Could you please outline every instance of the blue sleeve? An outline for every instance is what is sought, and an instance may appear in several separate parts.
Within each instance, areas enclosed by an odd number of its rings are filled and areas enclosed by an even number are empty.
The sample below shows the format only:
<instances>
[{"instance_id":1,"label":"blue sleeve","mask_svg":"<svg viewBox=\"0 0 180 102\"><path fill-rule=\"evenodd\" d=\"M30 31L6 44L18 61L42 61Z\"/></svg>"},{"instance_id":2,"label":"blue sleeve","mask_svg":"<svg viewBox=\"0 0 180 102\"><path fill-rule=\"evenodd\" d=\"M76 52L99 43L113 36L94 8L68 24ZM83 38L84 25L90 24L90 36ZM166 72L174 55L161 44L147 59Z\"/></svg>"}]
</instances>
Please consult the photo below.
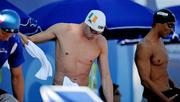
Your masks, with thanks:
<instances>
[{"instance_id":1,"label":"blue sleeve","mask_svg":"<svg viewBox=\"0 0 180 102\"><path fill-rule=\"evenodd\" d=\"M17 47L14 52L14 53L11 54L8 60L9 62L10 68L14 67L18 67L20 65L24 62L23 49L22 43L19 37L19 35L16 39L15 44L16 42L18 46Z\"/></svg>"}]
</instances>

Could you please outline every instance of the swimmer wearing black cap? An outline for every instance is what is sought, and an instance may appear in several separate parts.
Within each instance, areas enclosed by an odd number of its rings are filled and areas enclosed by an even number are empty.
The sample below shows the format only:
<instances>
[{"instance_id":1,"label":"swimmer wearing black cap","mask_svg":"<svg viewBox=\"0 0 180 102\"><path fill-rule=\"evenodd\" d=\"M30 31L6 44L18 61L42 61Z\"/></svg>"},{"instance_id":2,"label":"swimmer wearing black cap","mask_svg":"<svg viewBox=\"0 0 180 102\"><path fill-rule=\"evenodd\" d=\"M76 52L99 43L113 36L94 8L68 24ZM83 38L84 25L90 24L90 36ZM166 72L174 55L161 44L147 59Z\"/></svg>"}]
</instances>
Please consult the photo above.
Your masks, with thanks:
<instances>
[{"instance_id":1,"label":"swimmer wearing black cap","mask_svg":"<svg viewBox=\"0 0 180 102\"><path fill-rule=\"evenodd\" d=\"M173 32L175 29L175 20L176 22L175 15L173 13L166 9L162 9L158 11L154 14L153 19L153 26L155 26L155 24L166 24L169 28L173 28L171 33L173 33Z\"/></svg>"},{"instance_id":2,"label":"swimmer wearing black cap","mask_svg":"<svg viewBox=\"0 0 180 102\"><path fill-rule=\"evenodd\" d=\"M137 46L137 48L135 54L135 60L142 84L144 87L143 97L149 102L180 102L180 89L176 88L173 83L169 78L168 72L167 69L168 59L168 55L164 44L162 38L167 37L170 33L174 32L175 24L176 19L175 18L174 14L170 11L166 9L162 9L154 13L153 20L152 28L148 34L145 37Z\"/></svg>"}]
</instances>

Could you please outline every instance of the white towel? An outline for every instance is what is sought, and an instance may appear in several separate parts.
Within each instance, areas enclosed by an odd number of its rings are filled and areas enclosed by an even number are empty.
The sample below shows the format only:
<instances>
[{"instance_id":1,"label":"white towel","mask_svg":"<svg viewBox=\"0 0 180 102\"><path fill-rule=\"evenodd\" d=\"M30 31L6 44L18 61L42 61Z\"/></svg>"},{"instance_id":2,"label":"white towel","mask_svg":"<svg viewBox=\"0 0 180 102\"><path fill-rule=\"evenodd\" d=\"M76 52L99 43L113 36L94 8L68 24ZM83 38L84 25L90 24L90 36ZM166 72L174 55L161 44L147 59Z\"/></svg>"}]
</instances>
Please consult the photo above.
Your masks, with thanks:
<instances>
[{"instance_id":1,"label":"white towel","mask_svg":"<svg viewBox=\"0 0 180 102\"><path fill-rule=\"evenodd\" d=\"M69 77L65 76L64 75L63 86L71 87L74 86L80 86L78 84L71 81Z\"/></svg>"},{"instance_id":2,"label":"white towel","mask_svg":"<svg viewBox=\"0 0 180 102\"><path fill-rule=\"evenodd\" d=\"M3 67L7 67L5 68L10 69L10 66L7 59L6 61L3 65Z\"/></svg>"},{"instance_id":3,"label":"white towel","mask_svg":"<svg viewBox=\"0 0 180 102\"><path fill-rule=\"evenodd\" d=\"M28 53L33 57L39 59L41 63L41 67L39 71L37 72L35 76L40 79L43 80L47 80L48 75L49 76L52 76L52 67L50 63L46 57L43 51L36 45L32 42L33 41L28 40L28 44L25 44L25 48Z\"/></svg>"}]
</instances>

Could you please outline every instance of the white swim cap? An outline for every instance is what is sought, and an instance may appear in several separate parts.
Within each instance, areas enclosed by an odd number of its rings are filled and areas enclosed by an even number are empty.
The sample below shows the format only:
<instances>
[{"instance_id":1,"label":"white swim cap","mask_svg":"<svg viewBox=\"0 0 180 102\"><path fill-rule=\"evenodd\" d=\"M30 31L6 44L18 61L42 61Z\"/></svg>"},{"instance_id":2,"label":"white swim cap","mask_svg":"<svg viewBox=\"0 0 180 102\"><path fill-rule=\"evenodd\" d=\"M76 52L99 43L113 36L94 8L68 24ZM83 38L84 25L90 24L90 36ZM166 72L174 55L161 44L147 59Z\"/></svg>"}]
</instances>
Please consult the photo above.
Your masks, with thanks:
<instances>
[{"instance_id":1,"label":"white swim cap","mask_svg":"<svg viewBox=\"0 0 180 102\"><path fill-rule=\"evenodd\" d=\"M85 23L89 26L94 30L98 31L99 32L103 32L106 25L106 19L105 15L102 11L96 10L91 10L88 14L85 20Z\"/></svg>"}]
</instances>

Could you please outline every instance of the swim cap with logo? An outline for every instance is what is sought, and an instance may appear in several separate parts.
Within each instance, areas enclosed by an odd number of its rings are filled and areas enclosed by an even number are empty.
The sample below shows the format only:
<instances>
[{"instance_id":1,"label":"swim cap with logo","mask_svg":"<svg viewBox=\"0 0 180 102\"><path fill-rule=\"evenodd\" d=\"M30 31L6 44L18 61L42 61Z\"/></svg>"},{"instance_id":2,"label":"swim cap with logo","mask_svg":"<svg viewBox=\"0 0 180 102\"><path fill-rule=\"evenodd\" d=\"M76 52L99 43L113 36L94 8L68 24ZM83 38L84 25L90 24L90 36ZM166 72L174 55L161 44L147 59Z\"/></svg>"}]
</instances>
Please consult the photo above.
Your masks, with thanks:
<instances>
[{"instance_id":1,"label":"swim cap with logo","mask_svg":"<svg viewBox=\"0 0 180 102\"><path fill-rule=\"evenodd\" d=\"M102 11L96 10L91 10L88 14L85 20L85 23L89 26L94 30L100 32L100 33L104 31L106 24L106 19L105 15Z\"/></svg>"},{"instance_id":2,"label":"swim cap with logo","mask_svg":"<svg viewBox=\"0 0 180 102\"><path fill-rule=\"evenodd\" d=\"M20 18L16 11L9 9L5 9L1 11L0 12L0 28L6 32L17 33L19 31L20 23Z\"/></svg>"},{"instance_id":3,"label":"swim cap with logo","mask_svg":"<svg viewBox=\"0 0 180 102\"><path fill-rule=\"evenodd\" d=\"M163 9L159 10L154 14L153 19L153 23L163 23L161 24L165 23L170 22L175 22L175 18L174 14L170 11L166 9Z\"/></svg>"}]
</instances>

